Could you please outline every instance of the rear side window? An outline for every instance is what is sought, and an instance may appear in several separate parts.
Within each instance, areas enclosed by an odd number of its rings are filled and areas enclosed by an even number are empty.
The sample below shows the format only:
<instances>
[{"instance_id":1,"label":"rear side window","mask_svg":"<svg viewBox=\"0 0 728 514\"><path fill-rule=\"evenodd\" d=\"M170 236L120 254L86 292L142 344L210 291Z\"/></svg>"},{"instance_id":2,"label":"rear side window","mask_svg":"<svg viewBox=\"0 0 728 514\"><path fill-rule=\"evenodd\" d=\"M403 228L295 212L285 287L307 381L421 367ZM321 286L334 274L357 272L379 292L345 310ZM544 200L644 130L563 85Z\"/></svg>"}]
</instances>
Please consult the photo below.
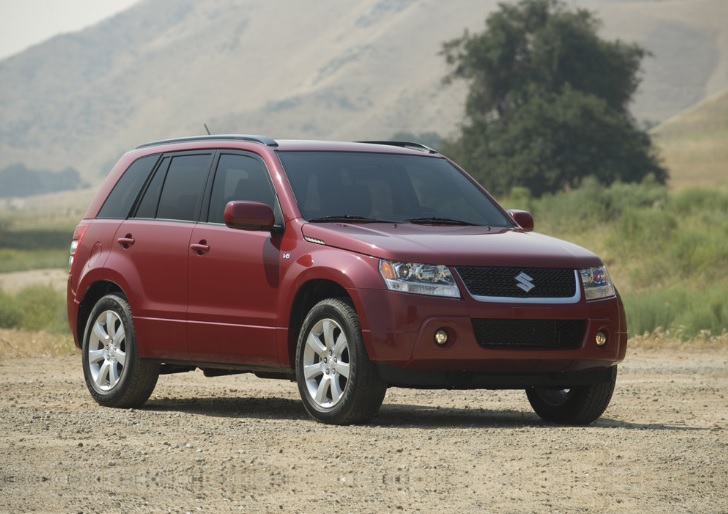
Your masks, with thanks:
<instances>
[{"instance_id":1,"label":"rear side window","mask_svg":"<svg viewBox=\"0 0 728 514\"><path fill-rule=\"evenodd\" d=\"M131 164L117 182L98 213L96 218L103 218L110 219L119 218L123 219L127 218L135 200L141 190L143 185L158 159L159 155L150 155L138 159Z\"/></svg>"},{"instance_id":2,"label":"rear side window","mask_svg":"<svg viewBox=\"0 0 728 514\"><path fill-rule=\"evenodd\" d=\"M198 218L209 170L212 154L198 154L194 155L177 155L170 158L165 158L149 185L140 203L136 218L154 218L187 221L196 221Z\"/></svg>"},{"instance_id":3,"label":"rear side window","mask_svg":"<svg viewBox=\"0 0 728 514\"><path fill-rule=\"evenodd\" d=\"M156 215L158 202L161 190L171 159L168 157L164 158L149 184L144 194L134 217L139 218L154 218Z\"/></svg>"}]
</instances>

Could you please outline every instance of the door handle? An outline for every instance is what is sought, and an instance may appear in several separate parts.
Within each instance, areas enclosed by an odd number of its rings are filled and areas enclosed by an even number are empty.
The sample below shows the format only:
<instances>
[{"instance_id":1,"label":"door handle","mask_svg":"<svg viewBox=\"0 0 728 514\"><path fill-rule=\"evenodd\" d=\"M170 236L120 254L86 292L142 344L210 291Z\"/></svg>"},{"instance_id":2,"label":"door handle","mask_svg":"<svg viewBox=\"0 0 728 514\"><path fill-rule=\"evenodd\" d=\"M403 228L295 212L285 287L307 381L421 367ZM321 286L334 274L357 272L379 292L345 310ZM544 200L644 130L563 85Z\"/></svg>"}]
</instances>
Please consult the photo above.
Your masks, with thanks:
<instances>
[{"instance_id":1,"label":"door handle","mask_svg":"<svg viewBox=\"0 0 728 514\"><path fill-rule=\"evenodd\" d=\"M190 245L191 250L197 254L202 255L207 253L211 250L209 244L208 246L205 240L202 240L198 243L194 243Z\"/></svg>"},{"instance_id":2,"label":"door handle","mask_svg":"<svg viewBox=\"0 0 728 514\"><path fill-rule=\"evenodd\" d=\"M124 248L127 249L135 243L135 240L130 233L125 236L117 239L117 243Z\"/></svg>"}]
</instances>

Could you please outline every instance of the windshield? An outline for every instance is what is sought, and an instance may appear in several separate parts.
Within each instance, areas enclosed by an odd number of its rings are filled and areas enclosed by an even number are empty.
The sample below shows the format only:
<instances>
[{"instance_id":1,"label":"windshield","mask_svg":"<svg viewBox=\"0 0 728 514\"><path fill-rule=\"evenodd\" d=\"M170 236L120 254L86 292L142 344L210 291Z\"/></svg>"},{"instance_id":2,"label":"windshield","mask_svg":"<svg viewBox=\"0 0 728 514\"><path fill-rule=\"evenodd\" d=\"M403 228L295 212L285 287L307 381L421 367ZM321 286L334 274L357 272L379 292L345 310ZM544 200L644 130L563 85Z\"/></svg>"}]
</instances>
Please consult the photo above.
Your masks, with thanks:
<instances>
[{"instance_id":1,"label":"windshield","mask_svg":"<svg viewBox=\"0 0 728 514\"><path fill-rule=\"evenodd\" d=\"M355 152L281 151L278 155L285 169L303 217L310 222L381 222L468 225L508 227L514 226L497 206L464 175L444 158L425 156Z\"/></svg>"}]
</instances>

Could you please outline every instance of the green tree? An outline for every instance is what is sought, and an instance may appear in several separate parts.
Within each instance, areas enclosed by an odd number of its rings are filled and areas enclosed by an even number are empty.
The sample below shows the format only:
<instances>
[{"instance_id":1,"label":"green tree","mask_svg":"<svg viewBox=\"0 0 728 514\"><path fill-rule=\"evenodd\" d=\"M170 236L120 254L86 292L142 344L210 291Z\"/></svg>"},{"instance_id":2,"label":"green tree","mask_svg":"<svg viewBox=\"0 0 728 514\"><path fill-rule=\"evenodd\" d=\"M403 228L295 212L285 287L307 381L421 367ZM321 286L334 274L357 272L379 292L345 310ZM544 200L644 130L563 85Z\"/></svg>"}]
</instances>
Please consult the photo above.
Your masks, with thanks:
<instances>
[{"instance_id":1,"label":"green tree","mask_svg":"<svg viewBox=\"0 0 728 514\"><path fill-rule=\"evenodd\" d=\"M601 183L609 184L615 181L638 182L650 174L660 183L667 181L667 172L660 164L648 134L640 129L629 111L629 105L639 85L640 64L647 52L637 45L602 40L597 33L601 23L591 12L581 9L571 10L558 0L522 0L515 4L504 4L486 19L485 31L476 34L464 33L462 37L444 43L442 52L452 69L446 80L465 79L471 84L466 102L466 120L457 139L446 143L445 150L466 167L479 181L496 194L506 193L514 186L527 187L534 196L578 186L585 176L595 176Z\"/></svg>"}]
</instances>

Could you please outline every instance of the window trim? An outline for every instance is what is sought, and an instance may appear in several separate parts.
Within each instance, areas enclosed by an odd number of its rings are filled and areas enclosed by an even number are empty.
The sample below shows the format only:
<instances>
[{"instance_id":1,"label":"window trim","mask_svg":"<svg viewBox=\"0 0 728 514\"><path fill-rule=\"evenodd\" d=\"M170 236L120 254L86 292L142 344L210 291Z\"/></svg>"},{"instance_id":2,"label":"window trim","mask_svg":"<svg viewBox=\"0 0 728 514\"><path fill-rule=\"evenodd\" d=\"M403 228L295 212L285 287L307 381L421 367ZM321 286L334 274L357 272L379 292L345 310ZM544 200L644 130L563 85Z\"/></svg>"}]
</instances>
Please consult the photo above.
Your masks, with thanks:
<instances>
[{"instance_id":1,"label":"window trim","mask_svg":"<svg viewBox=\"0 0 728 514\"><path fill-rule=\"evenodd\" d=\"M216 150L212 149L200 149L198 150L193 150L174 152L166 152L159 154L159 159L143 187L133 207L129 217L140 220L160 220L172 222L187 223L198 223L207 198L211 180L210 180L212 164L215 160ZM174 158L194 155L205 155L209 157L209 162L207 168L205 182L205 186L202 193L202 201L197 208L193 220L188 220L165 218L158 218L161 195L164 190ZM155 207L153 217L141 217L137 216L138 211L157 173L164 173L161 186L154 203ZM163 164L168 157L170 164L163 169Z\"/></svg>"},{"instance_id":2,"label":"window trim","mask_svg":"<svg viewBox=\"0 0 728 514\"><path fill-rule=\"evenodd\" d=\"M219 162L222 156L227 155L238 155L254 159L260 163L265 172L266 179L273 193L274 203L273 209L275 218L274 232L283 232L285 228L285 223L277 190L274 185L270 170L262 156L256 153L242 150L228 149L218 149L214 158L209 177L203 201L202 208L199 218L199 222L214 226L224 226L224 223L213 222L209 221L212 196L212 190L214 186L214 182L217 175Z\"/></svg>"}]
</instances>

